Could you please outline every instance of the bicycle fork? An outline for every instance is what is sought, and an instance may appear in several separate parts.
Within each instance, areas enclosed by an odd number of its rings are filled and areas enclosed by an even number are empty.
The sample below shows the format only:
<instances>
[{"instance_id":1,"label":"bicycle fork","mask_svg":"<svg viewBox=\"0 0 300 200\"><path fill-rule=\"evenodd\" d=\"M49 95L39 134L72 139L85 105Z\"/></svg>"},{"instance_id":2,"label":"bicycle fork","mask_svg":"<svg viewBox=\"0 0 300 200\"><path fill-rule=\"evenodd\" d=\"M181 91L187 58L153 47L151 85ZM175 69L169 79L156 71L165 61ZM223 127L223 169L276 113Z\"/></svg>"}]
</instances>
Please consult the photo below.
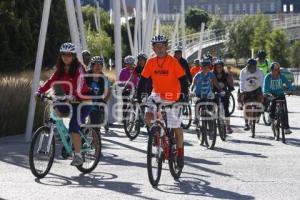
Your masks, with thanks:
<instances>
[{"instance_id":1,"label":"bicycle fork","mask_svg":"<svg viewBox=\"0 0 300 200\"><path fill-rule=\"evenodd\" d=\"M47 144L46 151L42 153L46 153L45 154L50 152L51 144L53 138L54 132L54 126L50 126L50 132L48 138ZM46 136L47 138L46 134L42 134L40 138L38 147L37 152L41 152L42 144L43 146L44 139L47 139Z\"/></svg>"}]
</instances>

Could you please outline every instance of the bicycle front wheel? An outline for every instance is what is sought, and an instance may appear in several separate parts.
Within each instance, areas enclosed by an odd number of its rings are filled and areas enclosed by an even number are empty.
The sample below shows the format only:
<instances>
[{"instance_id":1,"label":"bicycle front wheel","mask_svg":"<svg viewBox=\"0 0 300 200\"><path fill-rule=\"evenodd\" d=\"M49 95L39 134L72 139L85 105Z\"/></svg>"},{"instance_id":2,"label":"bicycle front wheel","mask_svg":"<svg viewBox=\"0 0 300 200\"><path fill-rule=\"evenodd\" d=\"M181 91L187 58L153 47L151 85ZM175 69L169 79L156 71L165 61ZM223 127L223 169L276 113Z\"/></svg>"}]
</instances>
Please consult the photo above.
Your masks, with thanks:
<instances>
[{"instance_id":1,"label":"bicycle front wheel","mask_svg":"<svg viewBox=\"0 0 300 200\"><path fill-rule=\"evenodd\" d=\"M179 179L182 172L182 168L179 168L177 165L177 159L178 157L177 152L177 148L175 139L174 130L172 129L170 133L171 137L169 137L169 143L170 155L170 159L168 160L169 168L170 172L174 179Z\"/></svg>"},{"instance_id":2,"label":"bicycle front wheel","mask_svg":"<svg viewBox=\"0 0 300 200\"><path fill-rule=\"evenodd\" d=\"M92 128L87 128L85 127L81 129L81 132L82 148L81 152L83 160L83 164L79 166L76 166L78 170L84 173L89 173L93 171L97 166L100 160L101 154L101 138L99 134L96 130Z\"/></svg>"},{"instance_id":3,"label":"bicycle front wheel","mask_svg":"<svg viewBox=\"0 0 300 200\"><path fill-rule=\"evenodd\" d=\"M234 113L235 109L235 99L232 93L230 93L229 100L229 115L232 115Z\"/></svg>"},{"instance_id":4,"label":"bicycle front wheel","mask_svg":"<svg viewBox=\"0 0 300 200\"><path fill-rule=\"evenodd\" d=\"M130 106L127 110L127 111L124 116L125 116L124 122L123 127L124 125L124 130L125 132L127 137L131 140L133 140L139 135L140 131L140 124L139 120L136 120L136 116L138 116L138 113L136 113L136 107L134 106Z\"/></svg>"},{"instance_id":5,"label":"bicycle front wheel","mask_svg":"<svg viewBox=\"0 0 300 200\"><path fill-rule=\"evenodd\" d=\"M184 105L182 108L182 121L181 125L183 129L189 129L190 125L191 127L192 119L192 115L191 106L189 105Z\"/></svg>"},{"instance_id":6,"label":"bicycle front wheel","mask_svg":"<svg viewBox=\"0 0 300 200\"><path fill-rule=\"evenodd\" d=\"M149 138L148 136L147 156L147 165L148 177L150 182L152 186L157 186L159 182L161 176L162 166L162 153L161 149L162 149L160 138L160 132L162 128L163 127L158 126L154 126L150 128L150 132L148 132Z\"/></svg>"},{"instance_id":7,"label":"bicycle front wheel","mask_svg":"<svg viewBox=\"0 0 300 200\"><path fill-rule=\"evenodd\" d=\"M214 148L216 141L217 130L216 129L216 120L204 120L203 123L204 128L205 126L206 131L204 132L205 134L205 141L207 148L212 149Z\"/></svg>"},{"instance_id":8,"label":"bicycle front wheel","mask_svg":"<svg viewBox=\"0 0 300 200\"><path fill-rule=\"evenodd\" d=\"M50 132L50 128L46 126L41 126L34 134L30 145L29 158L29 164L32 174L38 178L42 178L46 176L50 170L52 166L54 160L55 152L55 141L53 135L51 138Z\"/></svg>"}]
</instances>

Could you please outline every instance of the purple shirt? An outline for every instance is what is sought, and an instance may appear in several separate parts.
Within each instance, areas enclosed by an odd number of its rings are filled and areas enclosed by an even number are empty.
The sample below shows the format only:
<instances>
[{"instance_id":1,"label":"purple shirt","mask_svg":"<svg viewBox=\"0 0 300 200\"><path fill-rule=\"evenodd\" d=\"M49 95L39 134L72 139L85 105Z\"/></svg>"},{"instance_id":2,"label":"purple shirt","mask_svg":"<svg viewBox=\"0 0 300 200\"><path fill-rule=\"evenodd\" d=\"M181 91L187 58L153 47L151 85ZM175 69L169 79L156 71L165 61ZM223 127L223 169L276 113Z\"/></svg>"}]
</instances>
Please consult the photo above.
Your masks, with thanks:
<instances>
[{"instance_id":1,"label":"purple shirt","mask_svg":"<svg viewBox=\"0 0 300 200\"><path fill-rule=\"evenodd\" d=\"M129 80L130 76L131 76L130 82L134 85L135 89L137 87L139 79L138 75L135 70L134 68L130 69L127 67L126 67L122 69L119 76L119 81L124 83L124 84ZM128 86L128 88L131 88L131 84L129 83ZM132 77L131 75L132 74Z\"/></svg>"}]
</instances>

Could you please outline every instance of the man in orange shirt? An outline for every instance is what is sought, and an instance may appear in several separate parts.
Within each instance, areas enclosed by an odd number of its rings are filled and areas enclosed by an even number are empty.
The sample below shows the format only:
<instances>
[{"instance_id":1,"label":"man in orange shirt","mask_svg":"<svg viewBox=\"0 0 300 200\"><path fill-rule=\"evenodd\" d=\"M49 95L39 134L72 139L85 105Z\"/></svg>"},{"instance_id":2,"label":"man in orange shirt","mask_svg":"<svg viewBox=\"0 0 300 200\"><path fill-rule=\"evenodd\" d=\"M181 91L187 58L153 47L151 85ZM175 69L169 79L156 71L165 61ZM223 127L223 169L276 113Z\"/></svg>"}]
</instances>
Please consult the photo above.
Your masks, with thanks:
<instances>
[{"instance_id":1,"label":"man in orange shirt","mask_svg":"<svg viewBox=\"0 0 300 200\"><path fill-rule=\"evenodd\" d=\"M193 78L198 72L202 71L201 65L200 64L200 60L199 59L195 59L193 63L195 65L191 68L190 72L191 70L191 74Z\"/></svg>"},{"instance_id":2,"label":"man in orange shirt","mask_svg":"<svg viewBox=\"0 0 300 200\"><path fill-rule=\"evenodd\" d=\"M162 103L167 104L174 103L178 101L183 101L186 99L188 92L188 82L184 71L177 60L171 56L167 52L167 45L168 39L163 35L159 35L153 37L151 41L156 56L149 59L146 64L142 73L141 76L137 91L137 95L139 100L141 99L141 95L145 87L144 86L148 78L152 78L153 90L147 101L146 117L146 122L150 127L150 123L154 118L154 112L156 108L153 100L158 103ZM175 107L171 110L166 110L167 114L167 118L168 128L173 128L176 135L177 149L177 164L179 168L183 168L184 164L183 159L183 130L181 127L181 120L179 116L180 109Z\"/></svg>"}]
</instances>

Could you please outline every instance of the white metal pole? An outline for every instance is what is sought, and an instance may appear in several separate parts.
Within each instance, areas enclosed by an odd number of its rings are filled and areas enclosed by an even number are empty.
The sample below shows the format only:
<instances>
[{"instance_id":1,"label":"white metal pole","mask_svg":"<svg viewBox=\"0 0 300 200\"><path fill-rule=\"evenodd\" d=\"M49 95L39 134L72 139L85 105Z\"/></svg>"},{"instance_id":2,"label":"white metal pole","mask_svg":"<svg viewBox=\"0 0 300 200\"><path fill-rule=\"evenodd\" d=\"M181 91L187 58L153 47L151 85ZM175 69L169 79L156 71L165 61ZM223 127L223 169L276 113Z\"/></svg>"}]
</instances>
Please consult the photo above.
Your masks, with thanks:
<instances>
[{"instance_id":1,"label":"white metal pole","mask_svg":"<svg viewBox=\"0 0 300 200\"><path fill-rule=\"evenodd\" d=\"M25 138L26 142L29 142L31 139L33 126L34 118L35 114L36 102L34 98L34 94L37 90L40 77L41 70L43 57L46 38L48 23L51 5L51 0L44 0L44 4L42 16L41 25L39 36L38 46L37 50L35 66L34 74L32 82L32 86L30 100L28 113L27 118L27 123L26 127Z\"/></svg>"},{"instance_id":2,"label":"white metal pole","mask_svg":"<svg viewBox=\"0 0 300 200\"><path fill-rule=\"evenodd\" d=\"M100 11L99 3L100 2L96 1L96 4L97 8L96 6L97 18L99 30L98 29L99 33L101 30L101 26Z\"/></svg>"},{"instance_id":3,"label":"white metal pole","mask_svg":"<svg viewBox=\"0 0 300 200\"><path fill-rule=\"evenodd\" d=\"M81 41L83 49L87 50L88 48L87 44L85 31L84 26L82 13L81 4L80 0L76 0L76 3L77 15L79 27L81 39Z\"/></svg>"},{"instance_id":4,"label":"white metal pole","mask_svg":"<svg viewBox=\"0 0 300 200\"><path fill-rule=\"evenodd\" d=\"M138 16L137 20L138 18L138 25L139 23L138 28L138 52L142 51L143 47L142 49L142 32L143 34L142 30L143 31L142 27L143 29L142 21L143 23L142 18L142 4L140 3L138 8L139 12Z\"/></svg>"},{"instance_id":5,"label":"white metal pole","mask_svg":"<svg viewBox=\"0 0 300 200\"><path fill-rule=\"evenodd\" d=\"M204 22L202 23L201 24L200 37L199 44L198 57L196 58L200 59L201 58L202 50L203 39L204 33L205 23Z\"/></svg>"},{"instance_id":6,"label":"white metal pole","mask_svg":"<svg viewBox=\"0 0 300 200\"><path fill-rule=\"evenodd\" d=\"M156 34L157 36L160 32L160 23L158 11L158 0L155 0L155 5L156 19L155 17L156 21Z\"/></svg>"},{"instance_id":7,"label":"white metal pole","mask_svg":"<svg viewBox=\"0 0 300 200\"><path fill-rule=\"evenodd\" d=\"M151 28L152 24L153 11L154 7L154 0L149 0L149 4L147 17L148 15L147 20L147 25L145 34L145 38L143 38L143 51L147 54L149 54L150 51L149 46L151 35L150 35L152 32Z\"/></svg>"},{"instance_id":8,"label":"white metal pole","mask_svg":"<svg viewBox=\"0 0 300 200\"><path fill-rule=\"evenodd\" d=\"M110 24L114 23L113 22L113 12L111 8L110 10Z\"/></svg>"},{"instance_id":9,"label":"white metal pole","mask_svg":"<svg viewBox=\"0 0 300 200\"><path fill-rule=\"evenodd\" d=\"M115 47L115 63L116 75L116 79L117 81L121 68L122 62L122 58L121 39L121 22L120 24L121 16L121 12L120 1L118 0L117 1L113 1L114 3L113 10L114 8L114 29Z\"/></svg>"},{"instance_id":10,"label":"white metal pole","mask_svg":"<svg viewBox=\"0 0 300 200\"><path fill-rule=\"evenodd\" d=\"M96 29L99 33L99 27L96 13L94 13L94 17L96 28Z\"/></svg>"},{"instance_id":11,"label":"white metal pole","mask_svg":"<svg viewBox=\"0 0 300 200\"><path fill-rule=\"evenodd\" d=\"M129 23L127 9L126 5L125 0L122 0L122 4L125 16L127 31L128 36L129 40L130 47L131 51L131 55L134 55L134 50L132 38L132 34L130 29L130 25Z\"/></svg>"},{"instance_id":12,"label":"white metal pole","mask_svg":"<svg viewBox=\"0 0 300 200\"><path fill-rule=\"evenodd\" d=\"M179 22L180 14L177 14L176 16L175 27L175 31L173 32L172 39L171 47L171 51L175 48L176 42L176 35L178 35L178 28Z\"/></svg>"},{"instance_id":13,"label":"white metal pole","mask_svg":"<svg viewBox=\"0 0 300 200\"><path fill-rule=\"evenodd\" d=\"M142 13L140 14L142 14L141 18L142 30L141 46L141 47L144 51L144 42L142 42L143 41L146 39L146 30L149 17L149 13L148 12L148 16L146 19L147 11L147 4L146 0L141 0L142 6L141 4L142 8L141 6Z\"/></svg>"},{"instance_id":14,"label":"white metal pole","mask_svg":"<svg viewBox=\"0 0 300 200\"><path fill-rule=\"evenodd\" d=\"M140 9L140 1L136 1L135 16L135 20L134 35L134 55L137 55L139 50L138 45L138 30L140 26L138 25L140 25L139 21Z\"/></svg>"},{"instance_id":15,"label":"white metal pole","mask_svg":"<svg viewBox=\"0 0 300 200\"><path fill-rule=\"evenodd\" d=\"M66 6L67 16L70 30L71 38L72 42L76 45L76 50L77 56L81 61L82 59L81 50L81 46L79 36L78 27L76 19L74 4L73 0L65 0Z\"/></svg>"},{"instance_id":16,"label":"white metal pole","mask_svg":"<svg viewBox=\"0 0 300 200\"><path fill-rule=\"evenodd\" d=\"M181 0L181 12L182 16L181 20L182 30L182 47L183 57L185 57L185 48L186 44L185 31L185 0Z\"/></svg>"}]
</instances>

